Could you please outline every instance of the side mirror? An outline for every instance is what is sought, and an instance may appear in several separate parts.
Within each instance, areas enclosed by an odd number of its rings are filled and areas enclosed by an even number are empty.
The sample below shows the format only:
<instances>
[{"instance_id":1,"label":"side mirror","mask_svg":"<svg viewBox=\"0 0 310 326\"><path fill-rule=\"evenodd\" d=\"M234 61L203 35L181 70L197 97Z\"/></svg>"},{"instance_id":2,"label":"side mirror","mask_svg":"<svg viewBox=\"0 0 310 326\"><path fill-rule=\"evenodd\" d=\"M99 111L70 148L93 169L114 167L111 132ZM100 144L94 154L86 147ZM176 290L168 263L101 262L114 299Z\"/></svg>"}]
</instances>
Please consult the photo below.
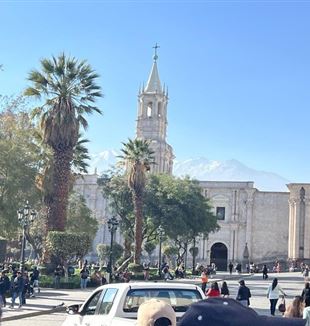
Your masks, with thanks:
<instances>
[{"instance_id":1,"label":"side mirror","mask_svg":"<svg viewBox=\"0 0 310 326\"><path fill-rule=\"evenodd\" d=\"M80 305L78 304L73 304L75 305L71 305L66 308L66 310L67 314L74 315L74 314L78 314L79 312Z\"/></svg>"}]
</instances>

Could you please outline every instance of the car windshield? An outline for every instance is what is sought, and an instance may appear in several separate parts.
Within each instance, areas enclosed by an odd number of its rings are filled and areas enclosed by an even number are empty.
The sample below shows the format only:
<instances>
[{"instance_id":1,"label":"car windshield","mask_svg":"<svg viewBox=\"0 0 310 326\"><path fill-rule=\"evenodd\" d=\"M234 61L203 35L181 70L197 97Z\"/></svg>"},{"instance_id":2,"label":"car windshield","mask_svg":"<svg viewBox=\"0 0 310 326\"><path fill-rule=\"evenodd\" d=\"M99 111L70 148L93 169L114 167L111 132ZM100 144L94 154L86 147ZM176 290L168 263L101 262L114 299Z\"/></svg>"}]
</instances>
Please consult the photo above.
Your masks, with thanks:
<instances>
[{"instance_id":1,"label":"car windshield","mask_svg":"<svg viewBox=\"0 0 310 326\"><path fill-rule=\"evenodd\" d=\"M166 288L160 289L156 289L133 289L128 292L125 301L123 309L124 312L137 312L140 305L144 302L153 298L157 298L161 300L165 301L171 305L176 312L185 312L189 305L203 299L199 291L194 289L172 289Z\"/></svg>"}]
</instances>

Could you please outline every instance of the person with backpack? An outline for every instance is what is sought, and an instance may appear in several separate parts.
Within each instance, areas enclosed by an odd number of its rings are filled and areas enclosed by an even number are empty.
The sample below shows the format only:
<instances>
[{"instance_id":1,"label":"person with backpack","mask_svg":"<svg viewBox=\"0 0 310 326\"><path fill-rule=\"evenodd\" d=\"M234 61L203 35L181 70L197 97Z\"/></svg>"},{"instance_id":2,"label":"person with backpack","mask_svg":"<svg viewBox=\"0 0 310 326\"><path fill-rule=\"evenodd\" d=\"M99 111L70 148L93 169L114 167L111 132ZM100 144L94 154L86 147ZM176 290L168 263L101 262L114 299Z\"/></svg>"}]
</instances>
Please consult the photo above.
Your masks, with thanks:
<instances>
[{"instance_id":1,"label":"person with backpack","mask_svg":"<svg viewBox=\"0 0 310 326\"><path fill-rule=\"evenodd\" d=\"M272 283L268 288L267 293L267 297L270 301L270 309L271 315L273 315L274 317L275 313L276 305L280 295L280 291L285 297L286 295L278 283L278 279L276 278L274 278Z\"/></svg>"},{"instance_id":2,"label":"person with backpack","mask_svg":"<svg viewBox=\"0 0 310 326\"><path fill-rule=\"evenodd\" d=\"M88 279L89 275L89 272L86 265L84 265L84 266L80 272L80 285L81 289L85 289L87 286Z\"/></svg>"}]
</instances>

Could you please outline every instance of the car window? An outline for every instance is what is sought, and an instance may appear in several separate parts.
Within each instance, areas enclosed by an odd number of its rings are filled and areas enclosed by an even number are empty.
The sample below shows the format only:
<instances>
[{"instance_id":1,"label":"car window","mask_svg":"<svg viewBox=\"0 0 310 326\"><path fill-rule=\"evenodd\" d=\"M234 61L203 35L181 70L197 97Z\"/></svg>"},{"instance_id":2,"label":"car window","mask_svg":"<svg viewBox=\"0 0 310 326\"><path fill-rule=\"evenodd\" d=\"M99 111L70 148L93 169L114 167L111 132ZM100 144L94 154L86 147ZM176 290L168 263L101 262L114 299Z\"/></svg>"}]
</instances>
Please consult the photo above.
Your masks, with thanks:
<instances>
[{"instance_id":1,"label":"car window","mask_svg":"<svg viewBox=\"0 0 310 326\"><path fill-rule=\"evenodd\" d=\"M92 296L86 304L83 309L83 314L86 315L94 315L95 313L97 304L102 293L102 290L100 290L93 294Z\"/></svg>"},{"instance_id":2,"label":"car window","mask_svg":"<svg viewBox=\"0 0 310 326\"><path fill-rule=\"evenodd\" d=\"M105 293L103 297L98 310L98 314L103 315L105 315L109 313L112 307L114 299L116 295L118 290L114 288L108 288Z\"/></svg>"},{"instance_id":3,"label":"car window","mask_svg":"<svg viewBox=\"0 0 310 326\"><path fill-rule=\"evenodd\" d=\"M162 288L164 289L140 289L132 290L128 291L125 301L123 309L124 312L137 312L140 305L144 302L153 298L157 298L161 300L165 301L171 305L176 312L184 312L187 310L188 306L195 302L202 300L202 296L198 290L176 289Z\"/></svg>"}]
</instances>

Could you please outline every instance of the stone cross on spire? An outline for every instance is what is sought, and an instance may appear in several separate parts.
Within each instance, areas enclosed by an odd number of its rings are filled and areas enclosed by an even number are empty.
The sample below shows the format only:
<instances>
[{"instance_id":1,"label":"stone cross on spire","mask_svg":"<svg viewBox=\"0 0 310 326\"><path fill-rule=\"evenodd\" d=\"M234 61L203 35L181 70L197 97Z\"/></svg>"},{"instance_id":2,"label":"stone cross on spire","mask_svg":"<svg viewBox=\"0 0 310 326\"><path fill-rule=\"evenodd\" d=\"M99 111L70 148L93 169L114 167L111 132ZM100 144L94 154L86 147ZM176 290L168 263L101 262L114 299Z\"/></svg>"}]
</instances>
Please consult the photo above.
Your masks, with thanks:
<instances>
[{"instance_id":1,"label":"stone cross on spire","mask_svg":"<svg viewBox=\"0 0 310 326\"><path fill-rule=\"evenodd\" d=\"M155 62L158 58L157 51L157 49L161 47L156 43L154 47L153 45L154 51L154 55L153 58Z\"/></svg>"}]
</instances>

